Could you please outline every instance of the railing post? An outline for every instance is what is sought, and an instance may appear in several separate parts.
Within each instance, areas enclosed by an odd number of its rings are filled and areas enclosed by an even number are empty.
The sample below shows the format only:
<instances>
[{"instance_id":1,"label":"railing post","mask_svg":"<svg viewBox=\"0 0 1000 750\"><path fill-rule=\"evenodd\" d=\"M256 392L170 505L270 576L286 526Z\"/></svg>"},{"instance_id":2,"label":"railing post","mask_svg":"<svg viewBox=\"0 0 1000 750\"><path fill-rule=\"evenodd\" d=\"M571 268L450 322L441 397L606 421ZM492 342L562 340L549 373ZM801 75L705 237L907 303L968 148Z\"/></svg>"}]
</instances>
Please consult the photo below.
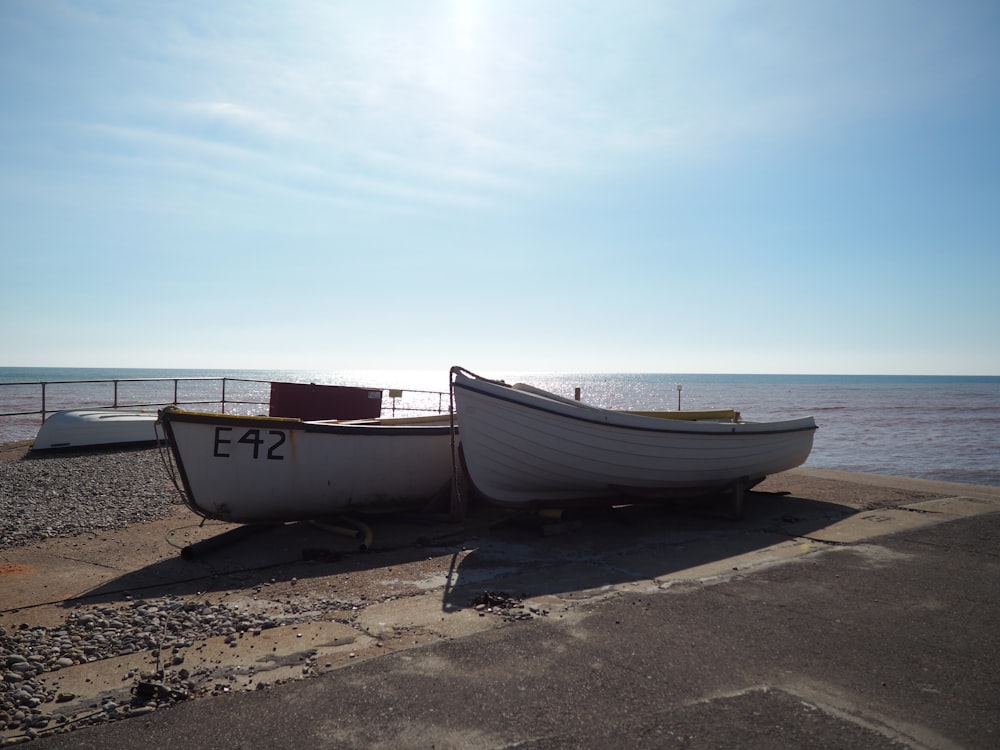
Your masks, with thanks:
<instances>
[{"instance_id":1,"label":"railing post","mask_svg":"<svg viewBox=\"0 0 1000 750\"><path fill-rule=\"evenodd\" d=\"M224 415L226 412L226 384L227 378L224 376L222 379L222 392L221 396L222 400L221 405L221 411Z\"/></svg>"},{"instance_id":2,"label":"railing post","mask_svg":"<svg viewBox=\"0 0 1000 750\"><path fill-rule=\"evenodd\" d=\"M113 408L118 408L118 382L119 382L116 378L113 382Z\"/></svg>"},{"instance_id":3,"label":"railing post","mask_svg":"<svg viewBox=\"0 0 1000 750\"><path fill-rule=\"evenodd\" d=\"M177 406L178 400L178 380L176 377L174 380L174 396L173 403Z\"/></svg>"},{"instance_id":4,"label":"railing post","mask_svg":"<svg viewBox=\"0 0 1000 750\"><path fill-rule=\"evenodd\" d=\"M46 416L46 382L41 382L42 390L42 422L44 423Z\"/></svg>"}]
</instances>

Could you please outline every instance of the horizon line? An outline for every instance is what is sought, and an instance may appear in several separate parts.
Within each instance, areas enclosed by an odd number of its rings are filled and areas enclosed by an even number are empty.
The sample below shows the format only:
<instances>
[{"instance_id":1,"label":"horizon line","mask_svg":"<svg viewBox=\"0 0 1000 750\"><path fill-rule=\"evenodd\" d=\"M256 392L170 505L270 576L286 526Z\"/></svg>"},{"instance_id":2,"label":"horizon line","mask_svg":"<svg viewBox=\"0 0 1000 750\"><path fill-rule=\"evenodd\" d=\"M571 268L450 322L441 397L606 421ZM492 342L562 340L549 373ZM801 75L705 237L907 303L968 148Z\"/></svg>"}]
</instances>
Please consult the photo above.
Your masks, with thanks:
<instances>
[{"instance_id":1,"label":"horizon line","mask_svg":"<svg viewBox=\"0 0 1000 750\"><path fill-rule=\"evenodd\" d=\"M556 376L575 375L598 376L625 375L710 376L735 376L828 377L919 377L946 378L1000 378L1000 374L972 373L864 372L807 372L773 371L769 372L703 371L606 370L535 370L519 368L485 368L503 373ZM426 367L404 368L400 367L346 368L340 369L321 367L290 368L286 367L179 367L80 365L0 365L0 370L112 370L186 372L264 372L268 371L342 374L360 372L407 372L422 373L443 372L438 368Z\"/></svg>"}]
</instances>

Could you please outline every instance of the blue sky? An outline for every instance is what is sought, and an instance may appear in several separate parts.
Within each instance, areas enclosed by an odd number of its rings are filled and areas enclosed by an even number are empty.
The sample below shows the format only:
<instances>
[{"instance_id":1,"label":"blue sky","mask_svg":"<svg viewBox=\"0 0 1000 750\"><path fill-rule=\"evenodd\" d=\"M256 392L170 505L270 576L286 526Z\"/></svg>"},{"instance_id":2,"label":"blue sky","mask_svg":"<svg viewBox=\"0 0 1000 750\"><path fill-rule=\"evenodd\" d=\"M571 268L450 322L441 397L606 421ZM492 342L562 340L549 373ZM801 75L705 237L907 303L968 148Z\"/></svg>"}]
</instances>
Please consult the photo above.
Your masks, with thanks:
<instances>
[{"instance_id":1,"label":"blue sky","mask_svg":"<svg viewBox=\"0 0 1000 750\"><path fill-rule=\"evenodd\" d=\"M189 2L3 0L0 11L0 365L316 369L437 369L458 363L478 371L1000 374L1000 3L988 1L578 2L557 0Z\"/></svg>"}]
</instances>

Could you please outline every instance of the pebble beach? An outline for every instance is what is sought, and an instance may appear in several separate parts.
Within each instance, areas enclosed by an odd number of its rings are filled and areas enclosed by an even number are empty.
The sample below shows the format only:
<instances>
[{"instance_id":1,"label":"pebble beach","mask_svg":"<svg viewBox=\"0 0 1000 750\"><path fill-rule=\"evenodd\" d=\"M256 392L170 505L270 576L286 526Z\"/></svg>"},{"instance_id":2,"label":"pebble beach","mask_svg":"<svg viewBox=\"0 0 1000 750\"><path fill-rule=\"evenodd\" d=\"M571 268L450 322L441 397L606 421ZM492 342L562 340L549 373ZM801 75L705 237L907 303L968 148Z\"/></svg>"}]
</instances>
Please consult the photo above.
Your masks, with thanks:
<instances>
[{"instance_id":1,"label":"pebble beach","mask_svg":"<svg viewBox=\"0 0 1000 750\"><path fill-rule=\"evenodd\" d=\"M244 612L221 603L187 601L178 597L128 597L124 606L77 606L57 626L0 625L0 730L9 734L5 740L0 733L0 747L55 730L137 716L197 695L224 691L212 681L217 675L210 669L184 669L180 651L208 638L222 637L231 641L301 619L302 609L291 602L276 613ZM0 446L0 551L55 539L106 533L165 517L184 507L157 448L32 454L26 442ZM79 715L68 717L55 709L77 696L49 689L37 679L43 674L141 652L153 653L160 668L145 674L127 671L123 678L135 684L134 696L126 704L108 700ZM310 616L316 616L317 606L310 606Z\"/></svg>"},{"instance_id":2,"label":"pebble beach","mask_svg":"<svg viewBox=\"0 0 1000 750\"><path fill-rule=\"evenodd\" d=\"M27 442L0 446L0 550L33 544L48 539L116 529L165 516L177 508L181 501L156 449L109 452L69 453L36 456L29 454ZM158 635L169 615L176 621L170 629L199 634L197 613L139 605L123 614L110 608L79 615L70 613L62 627L0 627L0 728L15 734L7 741L32 736L54 723L47 707L67 699L44 688L36 678L43 673L160 646ZM116 706L104 706L93 715L105 718L122 714Z\"/></svg>"},{"instance_id":3,"label":"pebble beach","mask_svg":"<svg viewBox=\"0 0 1000 750\"><path fill-rule=\"evenodd\" d=\"M158 449L32 454L28 449L29 443L0 445L0 549L24 545L48 538L68 536L94 530L120 529L130 524L162 517L182 504L180 496L169 477Z\"/></svg>"},{"instance_id":4,"label":"pebble beach","mask_svg":"<svg viewBox=\"0 0 1000 750\"><path fill-rule=\"evenodd\" d=\"M0 730L0 747L49 733L136 716L189 698L229 690L225 680L218 682L218 670L185 666L182 652L207 639L220 638L235 646L236 639L305 619L302 606L287 601L277 611L253 612L210 601L192 601L173 596L147 598L126 595L122 604L111 606L82 602L70 609L63 622L52 626L16 624L17 612L0 603ZM28 442L0 445L0 552L56 539L101 535L169 516L185 508L157 448L32 454ZM138 653L149 653L157 665L143 674L133 668L121 677L134 687L129 701L106 700L69 715L58 709L79 696L49 688L38 678L65 669ZM310 618L325 609L335 611L342 606L339 602L313 603L307 608ZM266 679L254 683L260 690L268 685Z\"/></svg>"}]
</instances>

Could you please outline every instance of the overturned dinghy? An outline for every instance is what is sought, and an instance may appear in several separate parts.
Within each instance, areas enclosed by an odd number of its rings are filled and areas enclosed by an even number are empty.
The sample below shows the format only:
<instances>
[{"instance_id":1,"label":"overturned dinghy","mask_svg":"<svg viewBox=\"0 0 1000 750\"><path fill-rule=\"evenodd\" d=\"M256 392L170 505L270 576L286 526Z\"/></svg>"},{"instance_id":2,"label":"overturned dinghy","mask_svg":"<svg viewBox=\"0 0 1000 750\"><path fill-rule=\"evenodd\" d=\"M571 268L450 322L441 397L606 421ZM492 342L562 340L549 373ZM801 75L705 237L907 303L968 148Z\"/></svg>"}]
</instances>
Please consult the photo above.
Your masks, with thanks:
<instances>
[{"instance_id":1,"label":"overturned dinghy","mask_svg":"<svg viewBox=\"0 0 1000 750\"><path fill-rule=\"evenodd\" d=\"M64 410L54 413L45 420L38 432L32 446L33 451L68 449L77 448L153 444L158 441L155 425L157 418L157 411L130 410L106 408Z\"/></svg>"},{"instance_id":2,"label":"overturned dinghy","mask_svg":"<svg viewBox=\"0 0 1000 750\"><path fill-rule=\"evenodd\" d=\"M449 492L452 476L452 430L449 416L349 421L310 421L272 417L247 417L186 411L170 406L160 411L160 420L182 484L186 503L195 513L210 518L239 523L278 523L312 520L352 511L378 511L419 508Z\"/></svg>"},{"instance_id":3,"label":"overturned dinghy","mask_svg":"<svg viewBox=\"0 0 1000 750\"><path fill-rule=\"evenodd\" d=\"M644 499L703 494L707 491L732 489L738 492L753 486L767 476L802 465L811 451L816 424L812 417L763 424L719 419L715 413L707 419L665 419L658 415L615 411L587 405L533 388L487 380L456 366L452 370L452 384L465 464L473 486L490 501L507 506L571 506L591 502L606 502L622 496Z\"/></svg>"}]
</instances>

